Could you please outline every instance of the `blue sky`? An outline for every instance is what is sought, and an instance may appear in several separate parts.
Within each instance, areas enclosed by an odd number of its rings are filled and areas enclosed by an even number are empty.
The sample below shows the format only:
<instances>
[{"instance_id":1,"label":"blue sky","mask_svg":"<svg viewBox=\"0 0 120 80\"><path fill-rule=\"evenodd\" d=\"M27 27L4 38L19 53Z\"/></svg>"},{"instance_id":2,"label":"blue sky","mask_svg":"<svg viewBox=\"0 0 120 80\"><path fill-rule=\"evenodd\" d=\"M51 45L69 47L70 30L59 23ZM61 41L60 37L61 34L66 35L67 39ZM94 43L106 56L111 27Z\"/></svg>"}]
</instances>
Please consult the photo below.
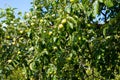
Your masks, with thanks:
<instances>
[{"instance_id":1,"label":"blue sky","mask_svg":"<svg viewBox=\"0 0 120 80\"><path fill-rule=\"evenodd\" d=\"M0 0L0 8L4 8L4 9L8 7L18 8L17 11L28 12L32 5L29 3L33 1L34 0Z\"/></svg>"}]
</instances>

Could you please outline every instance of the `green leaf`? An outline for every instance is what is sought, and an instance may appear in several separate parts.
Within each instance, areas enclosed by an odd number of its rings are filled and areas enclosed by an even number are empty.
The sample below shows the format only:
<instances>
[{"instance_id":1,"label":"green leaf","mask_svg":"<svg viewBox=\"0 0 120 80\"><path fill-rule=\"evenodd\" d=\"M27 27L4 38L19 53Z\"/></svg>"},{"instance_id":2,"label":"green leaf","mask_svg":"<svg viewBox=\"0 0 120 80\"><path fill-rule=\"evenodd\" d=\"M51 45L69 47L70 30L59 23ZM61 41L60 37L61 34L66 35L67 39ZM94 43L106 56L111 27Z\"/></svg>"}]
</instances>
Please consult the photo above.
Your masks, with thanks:
<instances>
[{"instance_id":1,"label":"green leaf","mask_svg":"<svg viewBox=\"0 0 120 80\"><path fill-rule=\"evenodd\" d=\"M120 3L120 0L115 0L119 3Z\"/></svg>"},{"instance_id":2,"label":"green leaf","mask_svg":"<svg viewBox=\"0 0 120 80\"><path fill-rule=\"evenodd\" d=\"M106 36L106 31L108 28L109 27L105 27L103 30L103 35Z\"/></svg>"},{"instance_id":3,"label":"green leaf","mask_svg":"<svg viewBox=\"0 0 120 80\"><path fill-rule=\"evenodd\" d=\"M68 24L71 29L73 29L73 23L72 23L68 21Z\"/></svg>"},{"instance_id":4,"label":"green leaf","mask_svg":"<svg viewBox=\"0 0 120 80\"><path fill-rule=\"evenodd\" d=\"M67 5L69 6L66 6L65 10L68 14L69 13L71 12L71 5Z\"/></svg>"},{"instance_id":5,"label":"green leaf","mask_svg":"<svg viewBox=\"0 0 120 80\"><path fill-rule=\"evenodd\" d=\"M67 15L67 20L71 22L73 25L74 23L76 27L77 25L77 21L74 17L68 16Z\"/></svg>"},{"instance_id":6,"label":"green leaf","mask_svg":"<svg viewBox=\"0 0 120 80\"><path fill-rule=\"evenodd\" d=\"M98 13L99 9L99 4L98 0L96 0L93 4L93 15L95 18Z\"/></svg>"},{"instance_id":7,"label":"green leaf","mask_svg":"<svg viewBox=\"0 0 120 80\"><path fill-rule=\"evenodd\" d=\"M103 0L99 0L99 2L103 3Z\"/></svg>"},{"instance_id":8,"label":"green leaf","mask_svg":"<svg viewBox=\"0 0 120 80\"><path fill-rule=\"evenodd\" d=\"M31 62L29 66L31 70L35 71L36 70L35 67L35 62Z\"/></svg>"},{"instance_id":9,"label":"green leaf","mask_svg":"<svg viewBox=\"0 0 120 80\"><path fill-rule=\"evenodd\" d=\"M113 1L111 0L105 0L104 4L108 7L113 7L114 5L113 6Z\"/></svg>"}]
</instances>

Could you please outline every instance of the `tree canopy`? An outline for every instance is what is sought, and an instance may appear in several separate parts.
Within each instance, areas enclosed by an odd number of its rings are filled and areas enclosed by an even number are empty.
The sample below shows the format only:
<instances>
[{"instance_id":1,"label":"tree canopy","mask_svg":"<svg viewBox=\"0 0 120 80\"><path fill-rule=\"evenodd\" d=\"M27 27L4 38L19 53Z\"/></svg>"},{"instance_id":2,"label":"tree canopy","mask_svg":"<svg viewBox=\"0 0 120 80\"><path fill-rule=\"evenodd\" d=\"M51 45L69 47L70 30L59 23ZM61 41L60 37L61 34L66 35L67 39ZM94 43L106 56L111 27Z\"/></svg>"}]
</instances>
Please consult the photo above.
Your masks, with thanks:
<instances>
[{"instance_id":1,"label":"tree canopy","mask_svg":"<svg viewBox=\"0 0 120 80\"><path fill-rule=\"evenodd\" d=\"M5 9L0 9L0 80L8 79L18 80L16 79L25 80L82 80L109 80L113 79L118 80L120 79L120 21L120 0L33 0L31 3L32 7L31 7L29 12L22 14L22 12L15 13L15 8L10 7Z\"/></svg>"}]
</instances>

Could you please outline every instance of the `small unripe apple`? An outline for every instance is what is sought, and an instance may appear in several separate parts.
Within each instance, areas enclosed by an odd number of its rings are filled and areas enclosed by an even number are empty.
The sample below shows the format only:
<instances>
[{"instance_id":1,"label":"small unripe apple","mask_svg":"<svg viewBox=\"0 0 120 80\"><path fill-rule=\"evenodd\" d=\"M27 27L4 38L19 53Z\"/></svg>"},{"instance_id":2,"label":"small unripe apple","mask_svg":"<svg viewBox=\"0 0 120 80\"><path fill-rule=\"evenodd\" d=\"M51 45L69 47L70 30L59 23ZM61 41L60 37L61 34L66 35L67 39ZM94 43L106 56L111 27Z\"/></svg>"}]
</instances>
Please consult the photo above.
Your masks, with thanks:
<instances>
[{"instance_id":1,"label":"small unripe apple","mask_svg":"<svg viewBox=\"0 0 120 80\"><path fill-rule=\"evenodd\" d=\"M25 48L25 50L28 50L28 48Z\"/></svg>"},{"instance_id":2,"label":"small unripe apple","mask_svg":"<svg viewBox=\"0 0 120 80\"><path fill-rule=\"evenodd\" d=\"M64 24L68 21L65 19L64 19L60 22L63 24Z\"/></svg>"},{"instance_id":3,"label":"small unripe apple","mask_svg":"<svg viewBox=\"0 0 120 80\"><path fill-rule=\"evenodd\" d=\"M13 42L11 43L14 45L17 43Z\"/></svg>"},{"instance_id":4,"label":"small unripe apple","mask_svg":"<svg viewBox=\"0 0 120 80\"><path fill-rule=\"evenodd\" d=\"M6 61L9 63L10 63L13 61L11 60Z\"/></svg>"},{"instance_id":5,"label":"small unripe apple","mask_svg":"<svg viewBox=\"0 0 120 80\"><path fill-rule=\"evenodd\" d=\"M19 40L23 40L25 38L22 37L20 38L19 39Z\"/></svg>"},{"instance_id":6,"label":"small unripe apple","mask_svg":"<svg viewBox=\"0 0 120 80\"><path fill-rule=\"evenodd\" d=\"M44 20L42 19L40 19L40 23L43 23Z\"/></svg>"},{"instance_id":7,"label":"small unripe apple","mask_svg":"<svg viewBox=\"0 0 120 80\"><path fill-rule=\"evenodd\" d=\"M75 0L70 0L71 3L75 2Z\"/></svg>"},{"instance_id":8,"label":"small unripe apple","mask_svg":"<svg viewBox=\"0 0 120 80\"><path fill-rule=\"evenodd\" d=\"M10 36L6 36L7 39L10 39Z\"/></svg>"},{"instance_id":9,"label":"small unripe apple","mask_svg":"<svg viewBox=\"0 0 120 80\"><path fill-rule=\"evenodd\" d=\"M60 29L63 28L63 24L59 24L58 28Z\"/></svg>"},{"instance_id":10,"label":"small unripe apple","mask_svg":"<svg viewBox=\"0 0 120 80\"><path fill-rule=\"evenodd\" d=\"M32 27L34 24L35 23L31 23Z\"/></svg>"},{"instance_id":11,"label":"small unripe apple","mask_svg":"<svg viewBox=\"0 0 120 80\"><path fill-rule=\"evenodd\" d=\"M22 30L19 31L21 35L23 32Z\"/></svg>"},{"instance_id":12,"label":"small unripe apple","mask_svg":"<svg viewBox=\"0 0 120 80\"><path fill-rule=\"evenodd\" d=\"M19 51L16 53L20 54L22 52Z\"/></svg>"},{"instance_id":13,"label":"small unripe apple","mask_svg":"<svg viewBox=\"0 0 120 80\"><path fill-rule=\"evenodd\" d=\"M44 50L45 51L47 51L46 47Z\"/></svg>"},{"instance_id":14,"label":"small unripe apple","mask_svg":"<svg viewBox=\"0 0 120 80\"><path fill-rule=\"evenodd\" d=\"M25 32L29 32L29 29L26 29Z\"/></svg>"},{"instance_id":15,"label":"small unripe apple","mask_svg":"<svg viewBox=\"0 0 120 80\"><path fill-rule=\"evenodd\" d=\"M92 25L88 24L86 25L89 27Z\"/></svg>"},{"instance_id":16,"label":"small unripe apple","mask_svg":"<svg viewBox=\"0 0 120 80\"><path fill-rule=\"evenodd\" d=\"M90 75L92 74L92 71L89 67L86 71L87 74Z\"/></svg>"},{"instance_id":17,"label":"small unripe apple","mask_svg":"<svg viewBox=\"0 0 120 80\"><path fill-rule=\"evenodd\" d=\"M71 57L66 58L67 61L70 61L71 59Z\"/></svg>"},{"instance_id":18,"label":"small unripe apple","mask_svg":"<svg viewBox=\"0 0 120 80\"><path fill-rule=\"evenodd\" d=\"M54 48L52 49L57 50L57 47L55 46L52 47Z\"/></svg>"},{"instance_id":19,"label":"small unripe apple","mask_svg":"<svg viewBox=\"0 0 120 80\"><path fill-rule=\"evenodd\" d=\"M16 41L16 38L13 38L13 41Z\"/></svg>"},{"instance_id":20,"label":"small unripe apple","mask_svg":"<svg viewBox=\"0 0 120 80\"><path fill-rule=\"evenodd\" d=\"M51 35L52 33L52 31L51 31L47 34Z\"/></svg>"},{"instance_id":21,"label":"small unripe apple","mask_svg":"<svg viewBox=\"0 0 120 80\"><path fill-rule=\"evenodd\" d=\"M78 37L79 40L81 40L81 37Z\"/></svg>"}]
</instances>

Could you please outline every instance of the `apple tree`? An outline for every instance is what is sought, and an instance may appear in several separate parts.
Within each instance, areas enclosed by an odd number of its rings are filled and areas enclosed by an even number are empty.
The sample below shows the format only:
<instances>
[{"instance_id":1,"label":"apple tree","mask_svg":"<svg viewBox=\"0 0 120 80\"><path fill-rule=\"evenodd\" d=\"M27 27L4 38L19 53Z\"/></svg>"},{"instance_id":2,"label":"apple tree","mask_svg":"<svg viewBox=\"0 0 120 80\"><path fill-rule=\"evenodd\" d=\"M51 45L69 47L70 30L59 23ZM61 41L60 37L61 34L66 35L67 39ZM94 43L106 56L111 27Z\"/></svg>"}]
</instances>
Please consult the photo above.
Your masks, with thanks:
<instances>
[{"instance_id":1,"label":"apple tree","mask_svg":"<svg viewBox=\"0 0 120 80\"><path fill-rule=\"evenodd\" d=\"M0 9L0 80L8 79L18 80L16 79L25 80L64 80L104 80L108 80L112 79L119 80L120 78L120 21L120 4L119 0L33 0L31 3L32 7L31 7L29 12L21 13L23 12L15 12L15 8L10 7L5 9Z\"/></svg>"}]
</instances>

